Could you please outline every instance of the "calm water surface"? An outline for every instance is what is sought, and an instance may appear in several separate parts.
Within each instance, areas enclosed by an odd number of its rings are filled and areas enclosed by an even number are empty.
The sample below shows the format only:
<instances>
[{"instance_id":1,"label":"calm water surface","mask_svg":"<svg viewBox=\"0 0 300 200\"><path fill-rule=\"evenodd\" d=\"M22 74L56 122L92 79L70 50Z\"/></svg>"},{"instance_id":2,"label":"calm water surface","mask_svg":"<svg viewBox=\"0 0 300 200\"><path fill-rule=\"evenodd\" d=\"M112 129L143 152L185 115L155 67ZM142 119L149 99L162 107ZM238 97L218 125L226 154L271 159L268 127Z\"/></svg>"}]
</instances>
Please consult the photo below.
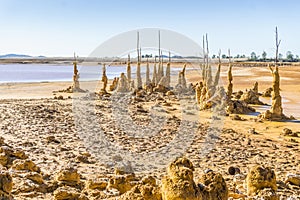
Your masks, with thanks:
<instances>
[{"instance_id":1,"label":"calm water surface","mask_svg":"<svg viewBox=\"0 0 300 200\"><path fill-rule=\"evenodd\" d=\"M0 64L0 83L26 82L41 82L64 81L71 81L73 74L73 65L54 65L22 64ZM96 66L78 66L79 71L81 80L99 80L102 75L102 65ZM107 66L107 75L109 79L113 79L115 77L119 77L122 72L126 73L126 66ZM173 68L171 72L172 75L176 75L180 68ZM132 66L133 77L135 77L136 66ZM141 73L145 75L145 66L142 66ZM150 71L152 72L153 65L150 65Z\"/></svg>"}]
</instances>

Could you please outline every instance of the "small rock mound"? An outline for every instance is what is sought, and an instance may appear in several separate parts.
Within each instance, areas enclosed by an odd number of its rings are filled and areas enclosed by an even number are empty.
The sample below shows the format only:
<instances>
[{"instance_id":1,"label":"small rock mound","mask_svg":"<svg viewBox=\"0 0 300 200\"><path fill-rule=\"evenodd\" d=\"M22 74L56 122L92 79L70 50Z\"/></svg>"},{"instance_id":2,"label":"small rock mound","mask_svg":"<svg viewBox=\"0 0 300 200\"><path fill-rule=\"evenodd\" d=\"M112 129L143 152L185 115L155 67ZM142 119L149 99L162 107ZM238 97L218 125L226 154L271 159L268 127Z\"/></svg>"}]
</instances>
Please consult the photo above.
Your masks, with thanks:
<instances>
[{"instance_id":1,"label":"small rock mound","mask_svg":"<svg viewBox=\"0 0 300 200\"><path fill-rule=\"evenodd\" d=\"M75 168L71 167L67 167L63 169L57 174L56 179L60 184L65 185L73 186L79 184L80 182L80 176Z\"/></svg>"},{"instance_id":2,"label":"small rock mound","mask_svg":"<svg viewBox=\"0 0 300 200\"><path fill-rule=\"evenodd\" d=\"M285 183L289 183L293 185L300 186L300 174L287 174Z\"/></svg>"},{"instance_id":3,"label":"small rock mound","mask_svg":"<svg viewBox=\"0 0 300 200\"><path fill-rule=\"evenodd\" d=\"M1 177L0 184L2 184L2 190L0 199L12 199L11 196L18 198L24 199L25 197L30 198L36 197L41 193L45 193L47 186L44 181L42 176L40 167L37 166L32 160L28 159L28 157L25 153L21 148L13 148L7 144L4 143L4 139L0 136L0 145L1 143L0 152L0 164L8 169L10 168L12 169L10 174L4 171L1 171ZM14 185L12 189L12 179L14 180ZM3 187L8 188L10 189L3 189Z\"/></svg>"},{"instance_id":4,"label":"small rock mound","mask_svg":"<svg viewBox=\"0 0 300 200\"><path fill-rule=\"evenodd\" d=\"M69 186L63 186L65 187L61 187L56 190L55 189L54 196L55 200L65 200L70 199L75 200L79 200L80 195L80 191L76 189Z\"/></svg>"},{"instance_id":5,"label":"small rock mound","mask_svg":"<svg viewBox=\"0 0 300 200\"><path fill-rule=\"evenodd\" d=\"M264 188L264 189L259 191L256 197L258 198L256 199L272 200L279 200L279 196L277 195L275 191L270 188Z\"/></svg>"},{"instance_id":6,"label":"small rock mound","mask_svg":"<svg viewBox=\"0 0 300 200\"><path fill-rule=\"evenodd\" d=\"M255 112L255 109L249 106L245 101L235 100L230 100L228 103L228 104L226 108L226 113L231 114L246 114L251 112Z\"/></svg>"},{"instance_id":7,"label":"small rock mound","mask_svg":"<svg viewBox=\"0 0 300 200\"><path fill-rule=\"evenodd\" d=\"M41 171L39 167L32 161L28 159L26 160L16 160L13 162L12 169L19 170L24 170L33 172L37 172L39 173Z\"/></svg>"},{"instance_id":8,"label":"small rock mound","mask_svg":"<svg viewBox=\"0 0 300 200\"><path fill-rule=\"evenodd\" d=\"M202 191L205 194L202 196L206 197L203 199L212 200L216 200L214 199L223 200L227 200L228 198L228 189L225 181L221 174L210 170L202 176L199 180L199 182L203 184L205 186Z\"/></svg>"},{"instance_id":9,"label":"small rock mound","mask_svg":"<svg viewBox=\"0 0 300 200\"><path fill-rule=\"evenodd\" d=\"M275 192L277 191L276 178L274 171L271 168L267 167L266 168L258 165L250 169L250 170L247 176L247 192L249 196L253 196L258 195L258 193L262 190L266 188L270 188L271 189Z\"/></svg>"},{"instance_id":10,"label":"small rock mound","mask_svg":"<svg viewBox=\"0 0 300 200\"><path fill-rule=\"evenodd\" d=\"M55 185L56 185L53 193L54 197L55 200L64 200L68 199L77 200L86 200L88 199L86 195L82 193L83 185L82 183L81 185L80 175L77 171L77 169L71 166L67 166L63 168L57 173L57 174L55 178Z\"/></svg>"},{"instance_id":11,"label":"small rock mound","mask_svg":"<svg viewBox=\"0 0 300 200\"><path fill-rule=\"evenodd\" d=\"M240 121L244 121L246 119L243 119L240 115L236 114L235 114L231 116L230 116L232 120Z\"/></svg>"},{"instance_id":12,"label":"small rock mound","mask_svg":"<svg viewBox=\"0 0 300 200\"><path fill-rule=\"evenodd\" d=\"M132 189L119 198L121 200L161 200L162 198L162 196L159 188L156 183L156 179L154 177L150 176L147 176L142 179L141 183L140 183L132 188Z\"/></svg>"},{"instance_id":13,"label":"small rock mound","mask_svg":"<svg viewBox=\"0 0 300 200\"><path fill-rule=\"evenodd\" d=\"M253 90L251 89L247 91L242 95L240 100L244 101L248 104L264 105L264 103L259 100L259 96L258 93L257 93Z\"/></svg>"},{"instance_id":14,"label":"small rock mound","mask_svg":"<svg viewBox=\"0 0 300 200\"><path fill-rule=\"evenodd\" d=\"M5 141L4 140L1 136L0 141L0 145L2 145L0 148L0 164L5 167L11 167L12 164L15 160L20 159L27 159L28 157L22 149L14 149L9 146L3 142Z\"/></svg>"},{"instance_id":15,"label":"small rock mound","mask_svg":"<svg viewBox=\"0 0 300 200\"><path fill-rule=\"evenodd\" d=\"M153 90L155 92L159 92L164 93L168 92L168 88L161 84L157 85Z\"/></svg>"},{"instance_id":16,"label":"small rock mound","mask_svg":"<svg viewBox=\"0 0 300 200\"><path fill-rule=\"evenodd\" d=\"M297 132L293 132L292 130L288 128L284 128L282 131L281 135L286 136L294 137L298 137L298 133Z\"/></svg>"},{"instance_id":17,"label":"small rock mound","mask_svg":"<svg viewBox=\"0 0 300 200\"><path fill-rule=\"evenodd\" d=\"M292 119L288 117L283 114L280 115L272 113L270 110L265 110L267 111L263 112L256 117L259 117L257 118L261 120L276 121L288 120Z\"/></svg>"},{"instance_id":18,"label":"small rock mound","mask_svg":"<svg viewBox=\"0 0 300 200\"><path fill-rule=\"evenodd\" d=\"M121 194L123 194L130 190L136 185L138 180L133 173L131 173L127 174L123 171L116 170L115 173L116 175L110 179L107 188L110 189L116 189Z\"/></svg>"},{"instance_id":19,"label":"small rock mound","mask_svg":"<svg viewBox=\"0 0 300 200\"><path fill-rule=\"evenodd\" d=\"M42 175L36 172L30 172L28 173L27 173L25 177L30 180L38 184L43 184L44 182Z\"/></svg>"},{"instance_id":20,"label":"small rock mound","mask_svg":"<svg viewBox=\"0 0 300 200\"><path fill-rule=\"evenodd\" d=\"M199 188L196 185L193 179L193 174L194 168L192 164L188 159L184 158L178 158L170 164L167 171L168 175L163 178L162 181L162 199L165 200L183 200L188 199L193 200L202 199Z\"/></svg>"},{"instance_id":21,"label":"small rock mound","mask_svg":"<svg viewBox=\"0 0 300 200\"><path fill-rule=\"evenodd\" d=\"M108 179L106 178L93 178L95 179L90 179L85 182L85 189L84 187L83 193L87 194L89 200L90 199L104 199L108 198L108 195L105 194L104 189L105 191L108 184Z\"/></svg>"},{"instance_id":22,"label":"small rock mound","mask_svg":"<svg viewBox=\"0 0 300 200\"><path fill-rule=\"evenodd\" d=\"M9 173L8 171L1 169L0 172L0 199L5 200L13 199L12 198L11 193L13 185L12 177Z\"/></svg>"},{"instance_id":23,"label":"small rock mound","mask_svg":"<svg viewBox=\"0 0 300 200\"><path fill-rule=\"evenodd\" d=\"M85 185L86 189L96 190L95 189L101 190L105 190L106 186L107 188L108 182L106 180L102 179L89 179L91 180L87 180Z\"/></svg>"}]
</instances>

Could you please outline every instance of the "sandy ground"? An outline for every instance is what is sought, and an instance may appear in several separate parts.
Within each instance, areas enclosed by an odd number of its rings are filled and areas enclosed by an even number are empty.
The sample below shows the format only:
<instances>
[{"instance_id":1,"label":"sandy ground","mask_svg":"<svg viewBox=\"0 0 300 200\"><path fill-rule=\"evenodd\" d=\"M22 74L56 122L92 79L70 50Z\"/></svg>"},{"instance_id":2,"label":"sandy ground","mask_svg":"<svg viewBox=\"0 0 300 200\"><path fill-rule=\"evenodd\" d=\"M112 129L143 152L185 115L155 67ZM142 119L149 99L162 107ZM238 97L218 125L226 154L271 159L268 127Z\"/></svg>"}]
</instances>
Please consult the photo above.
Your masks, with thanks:
<instances>
[{"instance_id":1,"label":"sandy ground","mask_svg":"<svg viewBox=\"0 0 300 200\"><path fill-rule=\"evenodd\" d=\"M12 83L0 84L0 99L18 99L41 98L50 98L54 97L56 93L52 91L57 91L66 88L71 85L71 82L45 82L41 83ZM281 84L281 95L283 98L283 107L286 115L292 115L297 118L300 118L300 101L299 97L300 93L300 66L284 66L280 68ZM255 81L259 82L259 91L262 92L271 86L272 82L272 77L270 71L267 67L254 67L250 68L240 67L233 67L233 74L234 78L233 82L234 86L233 87L234 91L243 90L252 88ZM189 65L190 69L187 72L187 81L194 83L200 80L201 73L195 65ZM81 83L84 88L96 91L101 87L98 82L92 82L88 83ZM227 66L223 66L220 85L223 85L226 89L227 81ZM270 105L271 99L269 98L260 98L264 102ZM172 78L173 84L176 84L177 78L177 77ZM181 67L181 65L176 63L175 67ZM65 96L72 96L72 94L62 94ZM264 110L259 108L258 107L258 111Z\"/></svg>"},{"instance_id":2,"label":"sandy ground","mask_svg":"<svg viewBox=\"0 0 300 200\"><path fill-rule=\"evenodd\" d=\"M158 94L142 100L134 100L129 105L129 115L134 121L125 120L124 125L128 130L122 129L122 119L117 120L112 111L115 105L105 97L95 101L95 116L89 115L88 107L83 107L76 116L74 109L74 99L73 94L56 92L70 86L71 82L0 84L0 134L12 148L21 148L42 170L48 177L46 182L47 186L61 168L71 163L78 169L84 180L94 177L102 176L109 177L113 174L112 170L101 162L105 160L93 155L88 158L90 162L82 162L82 155L90 151L94 141L90 139L88 143L84 142L85 134L89 136L89 130L98 132L93 123L100 124L105 136L115 145L122 146L123 150L140 153L153 151L164 146L174 139L174 135L181 125L180 120L185 119L192 121L199 120L201 124L196 127L193 140L184 154L194 163L196 169L195 174L196 179L208 168L218 171L224 176L231 189L233 178L227 172L228 166L238 166L245 175L251 166L258 164L269 165L274 169L279 180L283 182L287 173L300 173L300 157L299 138L284 137L280 134L284 128L290 128L293 132L300 131L300 78L300 66L295 66L280 67L281 83L281 92L283 99L283 106L285 115L293 115L297 120L282 122L256 122L256 113L249 115L240 115L245 121L236 121L228 117L214 120L214 115L210 111L192 112L194 104L193 96L180 101L175 97L162 97ZM243 90L251 88L255 81L258 81L260 93L272 85L271 73L267 67L248 68L244 67L233 67L233 84L234 91ZM155 126L150 126L150 132L158 134L149 139L129 137L126 131L138 129L132 128L134 123L146 128L149 124L149 113L153 107L167 119L167 123L163 125L158 133ZM214 143L213 148L208 154L203 153L209 146L205 139L208 131L214 129L223 130L216 137L220 138ZM194 83L200 79L200 73L196 66L187 71L187 80ZM22 190L24 186L20 182L14 186L14 193L16 199L24 199L28 192ZM292 194L300 196L298 187L282 187L280 192L283 196ZM98 92L101 85L97 82L80 83L82 88ZM52 198L51 192L45 194L32 186L35 193L29 198L44 199ZM159 180L166 170L162 168L151 172ZM222 71L222 84L226 87L227 82L226 77L227 66L223 66ZM76 121L78 117L86 127L80 127L76 126ZM255 128L257 135L247 133L250 128ZM54 100L54 96L64 95L64 100ZM262 111L269 107L255 106L258 112ZM260 99L269 104L270 98ZM177 77L172 77L172 82L177 83ZM140 174L142 176L150 172L148 171ZM54 136L50 141L49 136Z\"/></svg>"},{"instance_id":3,"label":"sandy ground","mask_svg":"<svg viewBox=\"0 0 300 200\"><path fill-rule=\"evenodd\" d=\"M225 127L232 127L236 130L247 133L248 129L255 127L258 132L266 134L272 137L275 135L278 136L283 128L290 128L296 131L300 130L300 103L300 98L299 100L300 92L300 66L281 66L280 70L281 82L281 95L283 99L283 105L284 113L288 116L292 115L299 120L286 122L266 122L263 124L258 124L252 120L244 122L237 123L229 119L226 120ZM61 95L65 98L72 97L73 93L61 93L56 91L66 88L72 84L71 82L44 82L42 83L14 83L0 84L0 99L29 99L52 98ZM233 67L233 90L236 91L248 89L252 88L255 81L257 81L259 85L259 92L262 92L271 86L272 82L272 77L269 68L265 67ZM200 80L201 73L195 64L190 64L186 75L187 77L187 81L194 83ZM260 106L252 105L258 113L253 113L253 115L245 115L244 118L249 119L254 119L257 114L264 111L270 107L271 102L271 98L260 97L261 101L268 104L270 106ZM81 82L81 87L88 90L97 92L101 87L101 82L95 81L93 82ZM223 85L226 89L227 81L227 66L222 66L220 85ZM175 85L177 81L177 77L172 77L172 84ZM200 112L204 119L208 118L205 113ZM177 63L171 66L180 67L183 66ZM212 70L216 70L216 66L214 66Z\"/></svg>"}]
</instances>

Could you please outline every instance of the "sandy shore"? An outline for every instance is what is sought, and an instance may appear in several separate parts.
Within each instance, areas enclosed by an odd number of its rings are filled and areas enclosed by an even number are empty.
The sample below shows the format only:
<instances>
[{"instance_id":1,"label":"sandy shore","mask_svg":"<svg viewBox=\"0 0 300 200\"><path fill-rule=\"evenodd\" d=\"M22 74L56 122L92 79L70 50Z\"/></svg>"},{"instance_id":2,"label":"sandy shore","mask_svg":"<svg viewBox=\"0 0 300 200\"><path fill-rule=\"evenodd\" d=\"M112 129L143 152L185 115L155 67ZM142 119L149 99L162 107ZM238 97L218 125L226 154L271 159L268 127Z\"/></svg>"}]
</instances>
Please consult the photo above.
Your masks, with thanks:
<instances>
[{"instance_id":1,"label":"sandy shore","mask_svg":"<svg viewBox=\"0 0 300 200\"><path fill-rule=\"evenodd\" d=\"M10 83L0 84L0 99L20 99L43 98L53 98L57 93L54 92L68 87L73 83L69 82L44 82L40 83ZM300 106L296 106L300 103L299 97L300 91L300 66L282 66L280 71L281 79L281 95L283 98L283 105L286 115L292 115L300 119ZM259 82L259 91L262 92L271 86L272 82L272 77L268 67L255 67L251 68L239 67L234 67L233 71L234 81L233 79L234 91L243 90L252 88L255 81ZM194 83L200 80L201 73L197 67L193 64L188 66L189 70L187 73L187 81ZM101 82L93 81L95 82L81 83L83 87L91 90L97 92L101 86ZM223 66L221 75L222 81L219 83L226 88L227 82L227 66ZM270 98L261 98L262 101L268 104L271 102ZM174 85L177 81L177 77L173 77L172 81ZM173 67L182 67L181 64L176 63ZM71 94L61 94L66 97L73 95Z\"/></svg>"},{"instance_id":2,"label":"sandy shore","mask_svg":"<svg viewBox=\"0 0 300 200\"><path fill-rule=\"evenodd\" d=\"M87 143L84 139L92 132L101 130L93 125L98 124L105 137L113 145L120 146L123 152L148 153L167 146L175 137L182 124L183 118L192 122L195 118L199 118L200 123L189 127L195 127L192 142L188 145L184 155L190 159L195 165L195 179L199 178L208 168L219 172L223 175L231 191L233 187L233 177L227 173L229 166L240 167L242 174L246 174L251 166L258 164L270 166L275 170L278 182L282 185L278 192L285 200L290 194L300 197L299 186L282 186L287 173L300 173L300 158L299 137L292 139L281 135L283 129L288 128L295 132L300 131L300 108L299 103L300 87L300 67L296 66L280 67L281 83L281 94L284 99L283 103L284 113L295 117L299 120L280 122L257 122L255 115L240 115L245 121L235 121L228 117L216 120L219 133L211 151L203 153L209 146L206 140L207 133L215 128L213 123L214 117L210 111L192 112L194 103L193 95L187 97L181 102L176 96L164 97L156 94L143 99L131 99L128 107L130 120L119 118L116 114L123 110L114 110L119 100L112 101L105 97L95 99L92 103L85 99L79 102L85 106L78 111L73 107L75 98L72 93L62 93L57 91L69 87L71 82L24 83L0 84L0 134L4 139L5 143L13 149L21 149L34 163L40 167L43 175L43 187L35 182L31 183L28 179L22 177L19 172L14 172L14 180L18 180L13 187L12 193L16 199L53 199L53 191L60 187L52 185L56 176L66 165L71 165L78 170L82 182L94 178L102 178L106 181L114 175L111 165L102 161L106 160L93 154L89 155L96 140L89 138ZM266 67L245 68L241 67L233 67L233 77L234 91L250 89L256 80L259 84L259 92L263 92L267 88L271 86L271 74ZM129 133L134 124L150 130L151 136L146 138L133 137ZM165 172L165 167L149 171L135 172L140 178L150 174L154 176L159 183ZM154 125L151 126L149 115L155 107L154 114L160 117L164 117L165 123L160 124L158 131ZM197 69L187 70L188 83L199 81L200 73ZM82 88L92 91L99 91L102 83L96 82L81 83ZM227 83L226 76L227 67L223 66L221 76L224 87ZM116 198L103 193L101 199ZM250 134L248 130L254 128L258 134ZM64 96L63 100L53 99L60 95ZM258 111L263 111L266 107L256 107ZM269 104L270 98L260 99ZM172 77L173 84L177 82L177 77ZM96 115L89 115L92 110ZM152 164L145 162L144 166ZM88 190L87 195L93 195ZM78 123L78 118L82 123Z\"/></svg>"}]
</instances>

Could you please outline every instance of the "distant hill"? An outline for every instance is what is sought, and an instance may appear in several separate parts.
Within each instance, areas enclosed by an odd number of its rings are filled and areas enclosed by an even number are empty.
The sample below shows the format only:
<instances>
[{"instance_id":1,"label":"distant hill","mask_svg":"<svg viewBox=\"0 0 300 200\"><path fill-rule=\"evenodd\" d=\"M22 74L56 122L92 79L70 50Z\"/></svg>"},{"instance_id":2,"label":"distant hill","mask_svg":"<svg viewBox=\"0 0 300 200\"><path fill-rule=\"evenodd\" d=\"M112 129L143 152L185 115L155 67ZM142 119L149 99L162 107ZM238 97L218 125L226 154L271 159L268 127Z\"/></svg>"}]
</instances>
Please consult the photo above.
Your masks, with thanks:
<instances>
[{"instance_id":1,"label":"distant hill","mask_svg":"<svg viewBox=\"0 0 300 200\"><path fill-rule=\"evenodd\" d=\"M17 54L7 54L3 55L0 55L0 58L36 58L37 57L30 56L31 55ZM38 59L39 58L45 58L45 56L37 56Z\"/></svg>"}]
</instances>

